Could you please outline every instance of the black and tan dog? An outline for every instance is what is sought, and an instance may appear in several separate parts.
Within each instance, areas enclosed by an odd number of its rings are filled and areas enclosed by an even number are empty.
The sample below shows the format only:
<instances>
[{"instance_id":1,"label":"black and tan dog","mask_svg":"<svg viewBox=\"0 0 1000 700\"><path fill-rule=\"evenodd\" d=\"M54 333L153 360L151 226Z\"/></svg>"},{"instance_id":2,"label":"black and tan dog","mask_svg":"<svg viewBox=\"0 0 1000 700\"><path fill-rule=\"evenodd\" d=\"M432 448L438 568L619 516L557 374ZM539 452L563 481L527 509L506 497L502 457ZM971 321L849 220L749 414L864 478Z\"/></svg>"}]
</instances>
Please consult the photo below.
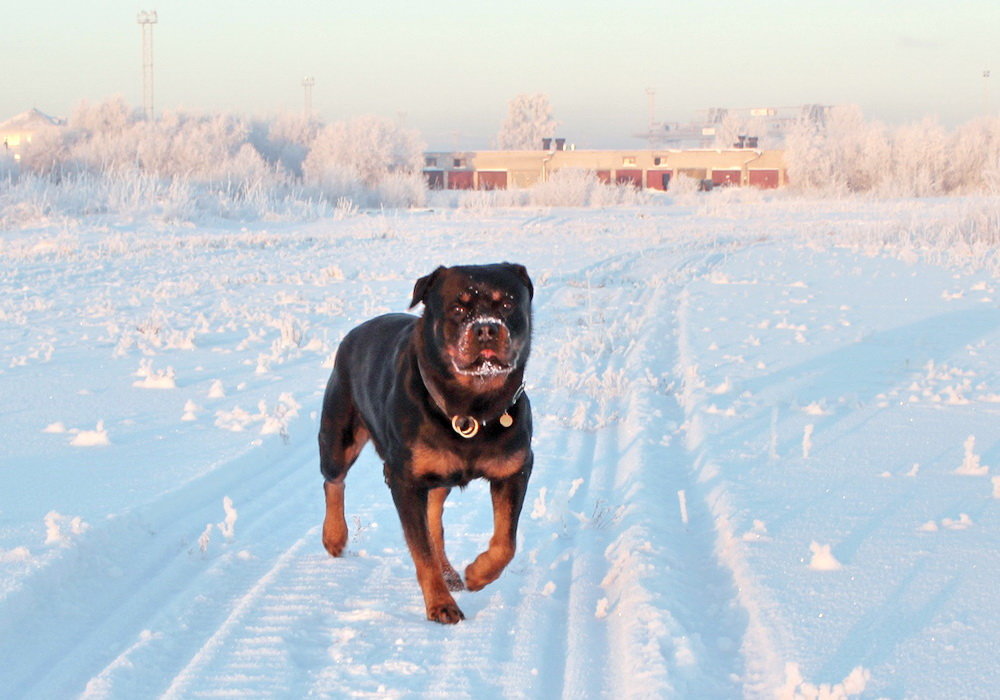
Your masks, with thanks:
<instances>
[{"instance_id":1,"label":"black and tan dog","mask_svg":"<svg viewBox=\"0 0 1000 700\"><path fill-rule=\"evenodd\" d=\"M387 314L368 321L353 329L341 342L324 398L319 439L321 471L325 479L326 512L323 529L323 545L333 557L342 554L348 534L344 513L344 477L369 438L384 463L384 471L414 563L429 620L452 625L465 617L448 590L478 590L497 579L514 555L517 524L532 467L530 403L523 390L523 375L530 348L532 283L523 265L504 263L481 266L440 267L415 283L411 306L424 302L423 315ZM488 548L465 569L464 582L445 557L441 511L452 486L464 486L475 477L489 480L494 514L494 531Z\"/></svg>"}]
</instances>

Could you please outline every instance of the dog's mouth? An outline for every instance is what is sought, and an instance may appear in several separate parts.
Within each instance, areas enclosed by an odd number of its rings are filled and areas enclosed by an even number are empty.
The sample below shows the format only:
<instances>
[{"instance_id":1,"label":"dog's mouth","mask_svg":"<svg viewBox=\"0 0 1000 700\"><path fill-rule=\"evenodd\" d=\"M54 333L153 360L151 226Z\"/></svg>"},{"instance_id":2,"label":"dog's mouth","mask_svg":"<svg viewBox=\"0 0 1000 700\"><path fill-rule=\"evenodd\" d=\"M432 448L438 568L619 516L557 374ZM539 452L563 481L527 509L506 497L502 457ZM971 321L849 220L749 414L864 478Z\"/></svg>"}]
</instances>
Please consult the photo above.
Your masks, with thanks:
<instances>
[{"instance_id":1,"label":"dog's mouth","mask_svg":"<svg viewBox=\"0 0 1000 700\"><path fill-rule=\"evenodd\" d=\"M516 370L519 353L506 325L498 319L483 316L472 319L460 327L456 341L449 348L449 356L455 373L462 376L482 379L501 378Z\"/></svg>"},{"instance_id":2,"label":"dog's mouth","mask_svg":"<svg viewBox=\"0 0 1000 700\"><path fill-rule=\"evenodd\" d=\"M507 375L515 369L515 363L503 361L494 351L486 349L470 362L460 365L456 359L452 357L452 365L456 373L464 376L483 377L493 377Z\"/></svg>"}]
</instances>

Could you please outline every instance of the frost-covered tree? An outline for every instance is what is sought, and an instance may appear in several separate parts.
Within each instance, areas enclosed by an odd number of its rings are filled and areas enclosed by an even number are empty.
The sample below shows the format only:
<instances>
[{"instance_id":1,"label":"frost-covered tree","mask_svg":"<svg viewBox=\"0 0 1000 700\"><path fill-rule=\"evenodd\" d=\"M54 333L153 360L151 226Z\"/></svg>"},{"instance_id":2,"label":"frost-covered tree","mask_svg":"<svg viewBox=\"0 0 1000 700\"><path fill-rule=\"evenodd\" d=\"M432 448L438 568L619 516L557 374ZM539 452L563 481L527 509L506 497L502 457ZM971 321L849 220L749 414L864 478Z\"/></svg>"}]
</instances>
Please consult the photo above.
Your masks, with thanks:
<instances>
[{"instance_id":1,"label":"frost-covered tree","mask_svg":"<svg viewBox=\"0 0 1000 700\"><path fill-rule=\"evenodd\" d=\"M256 149L269 163L276 164L298 177L302 177L302 166L311 146L321 129L321 124L313 118L297 113L286 112L270 120L258 120L251 126L250 141Z\"/></svg>"},{"instance_id":2,"label":"frost-covered tree","mask_svg":"<svg viewBox=\"0 0 1000 700\"><path fill-rule=\"evenodd\" d=\"M917 122L904 125L896 129L892 135L891 169L888 175L888 181L882 184L881 191L889 195L914 196L924 197L942 194L945 190L948 167L949 136L935 118L929 117Z\"/></svg>"},{"instance_id":3,"label":"frost-covered tree","mask_svg":"<svg viewBox=\"0 0 1000 700\"><path fill-rule=\"evenodd\" d=\"M786 136L784 157L789 181L793 187L805 191L813 191L822 190L828 187L833 177L833 164L826 151L826 136L824 124L802 117L789 131Z\"/></svg>"},{"instance_id":4,"label":"frost-covered tree","mask_svg":"<svg viewBox=\"0 0 1000 700\"><path fill-rule=\"evenodd\" d=\"M732 148L737 142L740 136L756 137L759 141L763 141L767 133L767 124L761 117L751 116L745 116L735 112L729 112L717 126L714 141L715 148Z\"/></svg>"},{"instance_id":5,"label":"frost-covered tree","mask_svg":"<svg viewBox=\"0 0 1000 700\"><path fill-rule=\"evenodd\" d=\"M1000 117L982 117L973 120L959 127L952 137L949 149L949 165L946 176L946 191L968 192L987 191L995 194L1000 192Z\"/></svg>"},{"instance_id":6,"label":"frost-covered tree","mask_svg":"<svg viewBox=\"0 0 1000 700\"><path fill-rule=\"evenodd\" d=\"M877 121L867 122L857 106L841 106L830 109L825 124L805 119L793 128L786 139L785 158L791 185L798 189L839 194L864 192L887 196L932 196L951 193L1000 192L1000 119L993 117L978 118L949 133L932 117L891 129Z\"/></svg>"},{"instance_id":7,"label":"frost-covered tree","mask_svg":"<svg viewBox=\"0 0 1000 700\"><path fill-rule=\"evenodd\" d=\"M851 192L865 192L874 190L890 169L891 148L884 123L865 121L861 108L856 105L845 105L832 108L826 121L827 146L833 165L833 182Z\"/></svg>"},{"instance_id":8,"label":"frost-covered tree","mask_svg":"<svg viewBox=\"0 0 1000 700\"><path fill-rule=\"evenodd\" d=\"M496 138L497 148L504 150L535 150L541 148L542 139L553 137L558 124L553 118L548 96L540 93L518 95L508 103L508 113Z\"/></svg>"},{"instance_id":9,"label":"frost-covered tree","mask_svg":"<svg viewBox=\"0 0 1000 700\"><path fill-rule=\"evenodd\" d=\"M139 115L138 111L130 108L121 96L114 96L96 104L92 104L85 100L78 103L68 121L68 126L72 129L93 133L109 133L125 131L137 120Z\"/></svg>"},{"instance_id":10,"label":"frost-covered tree","mask_svg":"<svg viewBox=\"0 0 1000 700\"><path fill-rule=\"evenodd\" d=\"M879 122L867 122L857 105L836 106L830 110L823 125L804 119L792 129L786 140L786 162L791 183L804 189L856 192L872 191L882 182L891 168L891 145L884 125Z\"/></svg>"}]
</instances>

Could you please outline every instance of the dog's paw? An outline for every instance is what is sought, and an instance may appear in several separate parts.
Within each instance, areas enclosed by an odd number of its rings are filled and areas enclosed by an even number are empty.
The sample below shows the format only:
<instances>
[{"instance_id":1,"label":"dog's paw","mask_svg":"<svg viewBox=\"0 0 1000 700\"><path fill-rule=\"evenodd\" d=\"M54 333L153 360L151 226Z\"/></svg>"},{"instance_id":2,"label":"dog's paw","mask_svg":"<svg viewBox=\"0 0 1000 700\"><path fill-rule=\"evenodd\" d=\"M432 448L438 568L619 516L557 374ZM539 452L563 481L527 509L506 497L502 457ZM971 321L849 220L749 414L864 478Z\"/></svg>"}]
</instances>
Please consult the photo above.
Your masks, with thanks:
<instances>
[{"instance_id":1,"label":"dog's paw","mask_svg":"<svg viewBox=\"0 0 1000 700\"><path fill-rule=\"evenodd\" d=\"M339 557L342 555L347 543L347 536L346 531L339 531L335 529L329 529L324 527L322 540L324 548L333 557Z\"/></svg>"},{"instance_id":2,"label":"dog's paw","mask_svg":"<svg viewBox=\"0 0 1000 700\"><path fill-rule=\"evenodd\" d=\"M466 575L465 586L468 591L475 592L481 590L494 581L497 577L486 578L471 576L467 573Z\"/></svg>"},{"instance_id":3,"label":"dog's paw","mask_svg":"<svg viewBox=\"0 0 1000 700\"><path fill-rule=\"evenodd\" d=\"M482 568L476 568L472 565L466 568L465 577L465 585L468 590L474 592L479 591L494 581L499 577L499 572L487 572L482 570Z\"/></svg>"},{"instance_id":4,"label":"dog's paw","mask_svg":"<svg viewBox=\"0 0 1000 700\"><path fill-rule=\"evenodd\" d=\"M466 618L454 601L451 601L447 603L430 606L427 609L427 619L442 624L456 624Z\"/></svg>"},{"instance_id":5,"label":"dog's paw","mask_svg":"<svg viewBox=\"0 0 1000 700\"><path fill-rule=\"evenodd\" d=\"M345 549L346 543L337 541L338 542L329 541L324 538L323 543L325 550L333 557L340 557Z\"/></svg>"},{"instance_id":6,"label":"dog's paw","mask_svg":"<svg viewBox=\"0 0 1000 700\"><path fill-rule=\"evenodd\" d=\"M512 555L506 551L498 552L491 550L479 555L465 570L465 586L470 591L478 591L498 579Z\"/></svg>"}]
</instances>

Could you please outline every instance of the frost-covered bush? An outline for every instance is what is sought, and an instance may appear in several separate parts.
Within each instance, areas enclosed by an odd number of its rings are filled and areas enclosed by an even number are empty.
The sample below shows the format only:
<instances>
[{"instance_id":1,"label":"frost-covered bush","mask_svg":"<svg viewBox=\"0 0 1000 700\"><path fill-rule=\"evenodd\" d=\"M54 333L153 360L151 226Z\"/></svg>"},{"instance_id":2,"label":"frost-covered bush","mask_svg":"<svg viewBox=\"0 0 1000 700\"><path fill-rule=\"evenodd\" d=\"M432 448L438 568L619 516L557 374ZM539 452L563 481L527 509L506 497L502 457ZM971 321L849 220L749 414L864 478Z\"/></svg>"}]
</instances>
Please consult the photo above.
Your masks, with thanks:
<instances>
[{"instance_id":1,"label":"frost-covered bush","mask_svg":"<svg viewBox=\"0 0 1000 700\"><path fill-rule=\"evenodd\" d=\"M702 185L701 180L683 174L679 174L671 180L669 186L669 192L676 198L696 196L702 189Z\"/></svg>"},{"instance_id":2,"label":"frost-covered bush","mask_svg":"<svg viewBox=\"0 0 1000 700\"><path fill-rule=\"evenodd\" d=\"M995 276L1000 275L1000 198L993 196L956 197L933 210L934 216L928 216L926 210L918 210L909 218L874 224L860 223L852 229L848 227L842 240L866 252L885 252L910 262L920 259L967 272L983 270Z\"/></svg>"},{"instance_id":3,"label":"frost-covered bush","mask_svg":"<svg viewBox=\"0 0 1000 700\"><path fill-rule=\"evenodd\" d=\"M296 186L258 186L232 190L201 184L182 178L161 178L140 172L94 173L84 172L64 172L59 178L23 172L5 186L0 184L0 228L11 229L73 217L107 215L147 218L164 221L187 221L205 217L248 220L291 219L313 218L330 215L334 210L333 204L310 195L308 191Z\"/></svg>"},{"instance_id":4,"label":"frost-covered bush","mask_svg":"<svg viewBox=\"0 0 1000 700\"><path fill-rule=\"evenodd\" d=\"M571 168L563 168L552 173L547 181L538 183L529 189L529 197L531 204L539 206L589 206L595 191L603 185L592 170Z\"/></svg>"},{"instance_id":5,"label":"frost-covered bush","mask_svg":"<svg viewBox=\"0 0 1000 700\"><path fill-rule=\"evenodd\" d=\"M427 188L425 179L422 173L407 173L397 172L386 175L378 185L377 194L381 205L390 208L409 208L426 206L427 197Z\"/></svg>"},{"instance_id":6,"label":"frost-covered bush","mask_svg":"<svg viewBox=\"0 0 1000 700\"><path fill-rule=\"evenodd\" d=\"M647 203L650 199L649 194L627 183L613 184L602 182L593 171L574 168L561 168L550 175L548 180L537 184L528 190L530 203L539 206L566 207L601 207L628 206Z\"/></svg>"},{"instance_id":7,"label":"frost-covered bush","mask_svg":"<svg viewBox=\"0 0 1000 700\"><path fill-rule=\"evenodd\" d=\"M14 206L13 196L38 197L29 207L13 207L4 218L25 221L32 216L45 217L58 214L109 213L185 218L203 215L243 218L252 217L315 215L333 211L344 200L354 207L400 207L423 206L427 190L421 173L424 146L416 132L372 116L322 127L317 121L292 114L255 122L232 115L203 115L172 111L152 122L117 97L97 104L81 102L64 127L37 133L22 155L20 166L0 164L0 177L25 182L3 198Z\"/></svg>"},{"instance_id":8,"label":"frost-covered bush","mask_svg":"<svg viewBox=\"0 0 1000 700\"><path fill-rule=\"evenodd\" d=\"M196 115L180 112L167 112L158 121L146 121L118 97L95 105L84 102L77 107L65 128L45 133L26 148L22 162L26 172L62 179L69 174L85 172L95 175L119 176L123 174L168 179L181 178L195 183L217 185L233 192L247 191L263 182L278 184L285 180L285 173L279 168L270 166L249 141L250 124L239 118L228 115Z\"/></svg>"},{"instance_id":9,"label":"frost-covered bush","mask_svg":"<svg viewBox=\"0 0 1000 700\"><path fill-rule=\"evenodd\" d=\"M383 192L398 200L402 190L410 194L402 199L422 200L425 195L416 191L416 177L422 173L424 144L415 130L403 128L390 120L372 116L365 116L328 125L318 133L303 164L303 172L306 183L319 187L328 198L350 197L368 206L384 205L393 206L381 199ZM424 188L421 175L420 189Z\"/></svg>"}]
</instances>

